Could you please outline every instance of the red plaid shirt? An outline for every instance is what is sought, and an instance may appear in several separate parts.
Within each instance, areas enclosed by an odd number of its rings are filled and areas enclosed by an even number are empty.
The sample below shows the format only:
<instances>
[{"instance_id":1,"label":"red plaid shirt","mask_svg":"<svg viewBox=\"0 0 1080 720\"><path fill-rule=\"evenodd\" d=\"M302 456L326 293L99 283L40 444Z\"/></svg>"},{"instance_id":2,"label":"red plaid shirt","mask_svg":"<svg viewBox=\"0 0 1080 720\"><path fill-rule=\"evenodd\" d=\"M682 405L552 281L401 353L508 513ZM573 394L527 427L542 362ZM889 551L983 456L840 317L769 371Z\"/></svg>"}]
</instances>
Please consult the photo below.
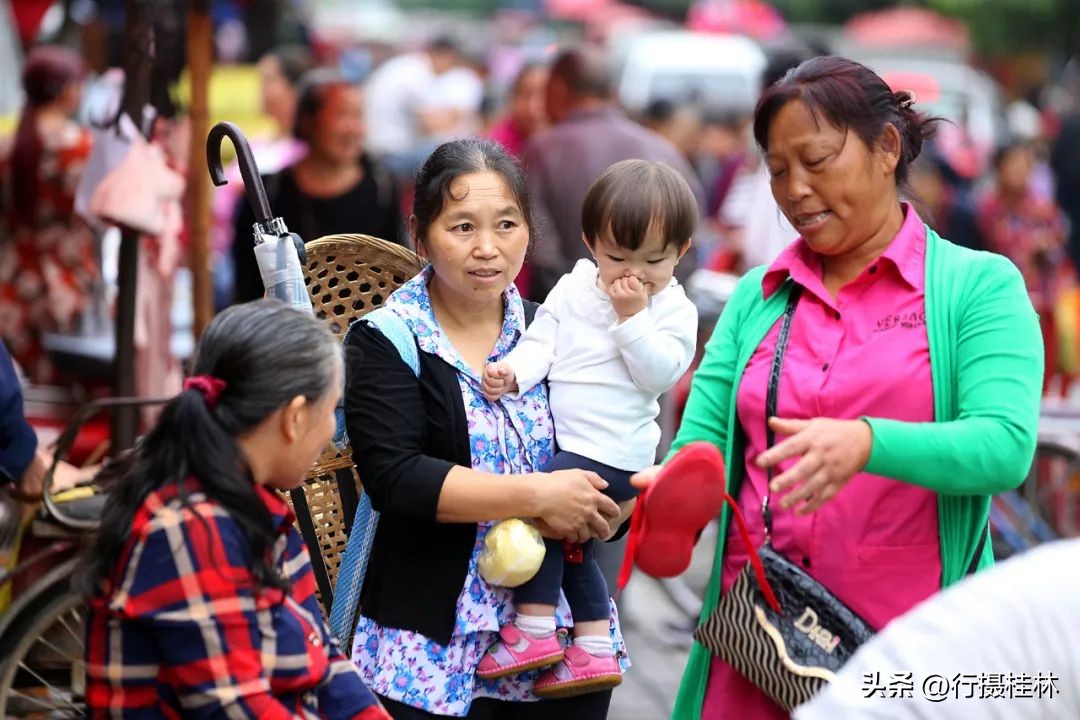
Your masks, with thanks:
<instances>
[{"instance_id":1,"label":"red plaid shirt","mask_svg":"<svg viewBox=\"0 0 1080 720\"><path fill-rule=\"evenodd\" d=\"M258 492L272 516L279 533L271 551L272 561L292 587L289 591L257 588L248 567L250 552L239 527L223 507L207 499L195 481L189 481L187 508L182 503L175 485L152 493L135 516L130 539L110 580L90 604L87 634L87 702L90 718L349 718L357 720L390 720L324 625L308 552L293 524L293 515L279 495L259 487Z\"/></svg>"}]
</instances>

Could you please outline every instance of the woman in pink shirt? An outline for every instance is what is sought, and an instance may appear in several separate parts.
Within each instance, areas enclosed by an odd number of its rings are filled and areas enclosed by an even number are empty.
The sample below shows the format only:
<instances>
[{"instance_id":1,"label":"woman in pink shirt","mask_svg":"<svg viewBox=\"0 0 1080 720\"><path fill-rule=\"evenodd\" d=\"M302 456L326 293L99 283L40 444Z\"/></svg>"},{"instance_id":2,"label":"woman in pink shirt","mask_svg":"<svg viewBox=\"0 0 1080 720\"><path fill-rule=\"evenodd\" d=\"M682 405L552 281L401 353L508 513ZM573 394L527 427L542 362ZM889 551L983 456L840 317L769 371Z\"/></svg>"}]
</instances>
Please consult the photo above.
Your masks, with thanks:
<instances>
[{"instance_id":1,"label":"woman in pink shirt","mask_svg":"<svg viewBox=\"0 0 1080 720\"><path fill-rule=\"evenodd\" d=\"M545 98L548 76L547 66L540 64L527 64L521 69L511 85L506 116L492 127L488 134L490 139L497 141L509 152L517 158L523 157L525 145L535 135L546 128L548 121L545 106Z\"/></svg>"},{"instance_id":2,"label":"woman in pink shirt","mask_svg":"<svg viewBox=\"0 0 1080 720\"><path fill-rule=\"evenodd\" d=\"M969 571L992 562L985 538L990 494L1022 482L1034 448L1042 365L1037 321L1017 270L1002 258L954 246L927 227L910 204L903 202L909 169L932 130L933 119L916 110L910 93L893 91L872 70L850 60L832 57L808 60L765 91L756 111L753 133L764 155L777 205L801 236L769 266L750 271L738 286L705 351L672 452L700 439L714 443L726 454L728 491L737 499L756 548L765 541L762 501L771 494L773 548L806 570L876 630ZM695 644L675 709L677 719L779 720L789 715L726 662ZM747 550L725 511L704 612L707 617L747 563ZM795 289L799 290L779 381L776 416L766 418L766 392L783 309ZM767 444L766 422L778 436L771 450Z\"/></svg>"}]
</instances>

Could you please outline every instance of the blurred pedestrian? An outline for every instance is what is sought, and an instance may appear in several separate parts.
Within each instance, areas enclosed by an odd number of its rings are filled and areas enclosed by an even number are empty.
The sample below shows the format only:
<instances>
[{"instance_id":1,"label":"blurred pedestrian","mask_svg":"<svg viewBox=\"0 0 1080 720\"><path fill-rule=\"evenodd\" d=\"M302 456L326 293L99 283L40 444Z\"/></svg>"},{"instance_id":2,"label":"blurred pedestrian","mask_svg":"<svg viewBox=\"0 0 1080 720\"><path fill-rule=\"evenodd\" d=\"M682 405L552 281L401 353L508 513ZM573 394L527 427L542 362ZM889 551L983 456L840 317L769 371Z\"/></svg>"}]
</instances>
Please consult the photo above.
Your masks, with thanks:
<instances>
[{"instance_id":1,"label":"blurred pedestrian","mask_svg":"<svg viewBox=\"0 0 1080 720\"><path fill-rule=\"evenodd\" d=\"M0 243L0 334L15 360L32 382L50 384L62 380L42 344L45 332L76 332L101 278L94 233L74 211L75 192L91 149L91 134L71 119L80 103L85 71L83 60L72 51L58 46L41 46L31 51L22 75L26 97L9 160L0 173L3 239Z\"/></svg>"},{"instance_id":2,"label":"blurred pedestrian","mask_svg":"<svg viewBox=\"0 0 1080 720\"><path fill-rule=\"evenodd\" d=\"M912 192L912 200L923 205L927 214L927 222L941 235L955 244L975 250L982 250L985 246L979 226L976 205L966 189L952 181L934 145L930 141L924 149L922 154L912 163L910 181Z\"/></svg>"},{"instance_id":3,"label":"blurred pedestrian","mask_svg":"<svg viewBox=\"0 0 1080 720\"><path fill-rule=\"evenodd\" d=\"M708 205L705 214L711 219L716 217L730 190L738 172L748 160L748 155L753 151L748 141L749 133L748 128L750 117L739 113L710 113L704 117L699 159L700 171L708 190Z\"/></svg>"},{"instance_id":4,"label":"blurred pedestrian","mask_svg":"<svg viewBox=\"0 0 1080 720\"><path fill-rule=\"evenodd\" d=\"M704 192L693 168L670 142L629 119L612 101L612 82L606 58L592 47L563 50L553 63L546 91L546 108L553 126L537 136L526 146L525 159L542 239L537 246L533 263L533 298L542 301L560 277L572 269L576 261L587 256L587 249L582 241L581 208L588 189L600 174L612 164L627 159L642 159L666 163L680 172L693 189L699 208L704 208ZM695 265L692 253L680 264L678 277L684 281Z\"/></svg>"},{"instance_id":5,"label":"blurred pedestrian","mask_svg":"<svg viewBox=\"0 0 1080 720\"><path fill-rule=\"evenodd\" d=\"M1080 151L1080 57L1071 58L1063 73L1062 84L1067 106L1063 109L1060 129L1052 145L1050 163L1055 176L1057 201L1069 220L1068 250L1076 269L1080 272Z\"/></svg>"},{"instance_id":6,"label":"blurred pedestrian","mask_svg":"<svg viewBox=\"0 0 1080 720\"><path fill-rule=\"evenodd\" d=\"M447 70L436 75L430 87L422 96L418 111L421 132L420 147L430 150L448 140L478 135L481 129L481 114L484 95L483 64L457 48L454 64Z\"/></svg>"},{"instance_id":7,"label":"blurred pedestrian","mask_svg":"<svg viewBox=\"0 0 1080 720\"><path fill-rule=\"evenodd\" d=\"M650 103L643 113L642 124L674 145L689 163L694 164L701 146L703 127L701 112L690 103L680 103L665 99L657 99Z\"/></svg>"},{"instance_id":8,"label":"blurred pedestrian","mask_svg":"<svg viewBox=\"0 0 1080 720\"><path fill-rule=\"evenodd\" d=\"M746 166L752 166L760 162L748 139L749 116L737 113L713 113L706 116L701 137L700 150L696 160L697 168L705 184L708 202L705 214L704 227L714 241L710 248L699 244L699 256L708 270L723 272L741 271L741 250L742 226L731 226L724 223L720 212L735 184Z\"/></svg>"},{"instance_id":9,"label":"blurred pedestrian","mask_svg":"<svg viewBox=\"0 0 1080 720\"><path fill-rule=\"evenodd\" d=\"M761 265L767 265L774 261L786 247L798 237L798 233L780 210L770 188L770 178L767 165L752 147L749 158L739 168L717 214L717 221L723 233L722 253L738 257L735 268L742 271ZM778 52L770 58L762 75L762 88L766 91L808 57L801 51ZM747 142L752 144L752 139L747 135Z\"/></svg>"},{"instance_id":10,"label":"blurred pedestrian","mask_svg":"<svg viewBox=\"0 0 1080 720\"><path fill-rule=\"evenodd\" d=\"M0 343L0 488L7 488L12 497L27 503L41 502L45 476L53 462L52 456L40 448L36 433L24 414L23 394L20 379L5 347ZM67 489L78 483L89 480L95 472L92 468L76 468L61 460L56 466L50 490L54 493Z\"/></svg>"},{"instance_id":11,"label":"blurred pedestrian","mask_svg":"<svg viewBox=\"0 0 1080 720\"><path fill-rule=\"evenodd\" d=\"M979 204L979 221L987 249L1008 257L1019 269L1024 278L1032 304L1039 314L1043 337L1046 362L1044 392L1058 372L1058 340L1055 321L1055 307L1062 292L1072 281L1074 273L1067 255L1064 219L1060 210L1052 201L1036 197L1031 189L1030 182L1034 158L1027 142L1011 142L999 148L994 156L995 184Z\"/></svg>"},{"instance_id":12,"label":"blurred pedestrian","mask_svg":"<svg viewBox=\"0 0 1080 720\"><path fill-rule=\"evenodd\" d=\"M548 66L541 64L528 64L520 70L511 87L507 115L490 130L488 137L498 142L510 153L520 159L529 140L547 127L547 116L545 106L545 94L548 77ZM523 297L532 297L532 269L528 256L514 283Z\"/></svg>"},{"instance_id":13,"label":"blurred pedestrian","mask_svg":"<svg viewBox=\"0 0 1080 720\"><path fill-rule=\"evenodd\" d=\"M451 37L441 36L430 41L422 51L401 54L386 61L372 72L364 86L372 110L368 136L368 148L394 175L398 183L405 184L411 182L414 172L439 142L434 136L455 135L472 120L471 115L479 112L483 91L482 84L471 69L467 68L461 48Z\"/></svg>"},{"instance_id":14,"label":"blurred pedestrian","mask_svg":"<svg viewBox=\"0 0 1080 720\"><path fill-rule=\"evenodd\" d=\"M873 628L881 628L942 588L993 562L986 528L991 494L1018 487L1030 469L1038 428L1042 364L1038 323L1017 270L1002 257L959 248L928 229L910 204L902 202L910 166L934 125L905 91L896 93L869 68L841 57L820 57L805 62L764 92L755 114L754 135L766 158L774 200L802 235L770 265L745 274L725 308L697 373L672 453L695 441L710 441L725 454L728 489L745 517L754 548L769 538L773 549L801 567ZM789 715L726 660L695 643L676 704L675 718L778 720ZM725 510L703 612L708 617L748 565L749 551Z\"/></svg>"},{"instance_id":15,"label":"blurred pedestrian","mask_svg":"<svg viewBox=\"0 0 1080 720\"><path fill-rule=\"evenodd\" d=\"M332 70L320 69L307 74L301 84L293 135L307 144L309 153L296 163L264 179L268 200L273 212L284 220L289 229L308 241L330 234L347 233L369 234L392 242L400 242L402 229L396 186L390 174L365 151L365 107L363 91ZM235 271L234 302L246 302L263 296L265 290L252 249L254 213L245 199L238 202L232 255Z\"/></svg>"},{"instance_id":16,"label":"blurred pedestrian","mask_svg":"<svg viewBox=\"0 0 1080 720\"><path fill-rule=\"evenodd\" d=\"M527 142L547 127L547 116L545 106L545 92L548 79L548 70L546 65L537 63L527 65L520 70L511 86L506 115L490 131L488 136L502 145L509 152L516 157L522 157Z\"/></svg>"},{"instance_id":17,"label":"blurred pedestrian","mask_svg":"<svg viewBox=\"0 0 1080 720\"><path fill-rule=\"evenodd\" d=\"M257 138L252 144L252 149L260 169L267 173L275 172L297 160L302 153L303 145L292 133L295 122L301 80L306 73L315 68L315 63L310 51L303 46L282 46L265 55L258 63L260 82L262 111L274 122L273 134L266 138Z\"/></svg>"}]
</instances>

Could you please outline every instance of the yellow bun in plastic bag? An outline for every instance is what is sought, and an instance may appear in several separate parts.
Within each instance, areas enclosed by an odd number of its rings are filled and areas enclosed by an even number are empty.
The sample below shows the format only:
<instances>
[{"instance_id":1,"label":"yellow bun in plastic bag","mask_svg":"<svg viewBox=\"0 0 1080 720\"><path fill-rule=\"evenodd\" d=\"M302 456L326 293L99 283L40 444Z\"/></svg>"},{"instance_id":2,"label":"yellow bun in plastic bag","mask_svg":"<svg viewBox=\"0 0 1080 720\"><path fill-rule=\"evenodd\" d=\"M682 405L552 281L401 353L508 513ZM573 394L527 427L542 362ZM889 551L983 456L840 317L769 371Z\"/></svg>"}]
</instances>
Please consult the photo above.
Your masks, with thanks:
<instances>
[{"instance_id":1,"label":"yellow bun in plastic bag","mask_svg":"<svg viewBox=\"0 0 1080 720\"><path fill-rule=\"evenodd\" d=\"M545 555L545 546L540 532L532 525L516 518L499 521L490 529L485 539L485 545L478 562L479 573L484 580L493 585L508 587L517 587L534 577L539 570Z\"/></svg>"}]
</instances>

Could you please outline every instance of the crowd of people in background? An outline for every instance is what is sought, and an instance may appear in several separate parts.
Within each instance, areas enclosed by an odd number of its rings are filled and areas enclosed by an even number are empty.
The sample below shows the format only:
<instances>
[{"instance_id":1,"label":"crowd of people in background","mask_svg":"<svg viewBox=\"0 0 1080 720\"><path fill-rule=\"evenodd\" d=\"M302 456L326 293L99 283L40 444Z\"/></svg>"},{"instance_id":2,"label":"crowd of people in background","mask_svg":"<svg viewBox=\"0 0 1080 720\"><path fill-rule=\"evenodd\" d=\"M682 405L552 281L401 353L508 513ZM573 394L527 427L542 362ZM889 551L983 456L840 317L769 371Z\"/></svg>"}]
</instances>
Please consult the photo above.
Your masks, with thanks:
<instances>
[{"instance_id":1,"label":"crowd of people in background","mask_svg":"<svg viewBox=\"0 0 1080 720\"><path fill-rule=\"evenodd\" d=\"M585 252L578 215L585 190L603 169L617 161L635 157L662 161L676 168L693 188L703 215L693 250L678 271L682 281L697 267L737 274L774 259L797 234L777 210L768 188L768 172L750 137L750 112L708 107L685 99L658 98L633 117L617 105L607 52L590 46L519 59L516 75L504 87L450 37L438 37L418 49L391 56L359 78L318 61L310 49L294 44L273 49L258 60L263 113L272 121L273 132L252 138L256 159L265 177L271 206L304 239L351 231L407 244L413 174L432 149L448 139L480 136L494 139L525 164L543 238L532 249L516 285L525 296L541 302L555 282ZM1080 168L1069 148L1080 128L1080 100L1058 116L1020 100L1006 113L1009 135L987 162L971 161L960 126L948 125L912 168L912 200L935 228L958 244L1005 254L1021 269L1042 319L1047 351L1047 392L1065 395L1074 370L1059 337L1061 299L1074 288L1080 241ZM60 49L36 50L26 70L27 109L3 157L3 232L16 240L4 245L5 260L0 269L0 333L26 374L38 382L59 381L38 339L42 331L71 332L99 282L92 232L70 209L81 166L89 153L90 135L71 119L79 105L84 70ZM261 296L263 287L249 247L253 217L235 181L214 194L211 234L215 296L217 308ZM761 80L766 88L807 55L786 51L774 54ZM47 291L51 317L30 320L21 299ZM37 166L39 203L20 198L32 184L11 181L34 172ZM1062 75L1067 97L1080 96L1075 62ZM229 179L240 180L234 166Z\"/></svg>"},{"instance_id":2,"label":"crowd of people in background","mask_svg":"<svg viewBox=\"0 0 1080 720\"><path fill-rule=\"evenodd\" d=\"M603 51L587 47L523 61L507 88L495 88L454 40L436 38L417 51L403 52L379 64L360 82L337 75L338 84L358 90L345 103L327 86L314 93L311 86L332 83L331 69L317 67L310 54L293 46L274 50L260 60L265 113L274 119L281 135L255 147L258 162L269 177L290 166L279 178L303 197L330 202L358 189L361 176L375 185L379 209L390 192L397 207L397 230L386 227L387 218L347 218L355 231L406 243L409 192L415 171L429 152L447 139L476 136L493 138L526 164L545 236L517 284L529 296L542 301L551 283L580 257L576 210L584 193L573 184L587 184L612 162L631 157L654 157L677 167L695 190L704 214L694 259L704 268L738 273L771 260L797 235L777 212L768 191L768 174L750 138L750 111L717 110L686 100L659 98L631 117L615 101L610 61ZM1047 289L1071 282L1064 260L1079 255L1068 241L1074 171L1054 132L1066 138L1075 125L1066 117L1057 122L1044 114L1034 129L1024 116L1009 112L1013 128L987 163L972 163L950 138L963 135L963 129L951 124L913 166L912 197L941 231L960 245L1003 253L1023 267L1041 308L1053 309L1055 293ZM248 218L234 194L230 213L219 213L220 237L232 239L234 229L244 233ZM762 77L763 88L808 55L784 51L775 55ZM1021 246L1003 235L1029 225L1049 228L1039 239L1039 262L1033 262L1035 248ZM306 224L301 212L280 211L307 238L338 231L334 222ZM307 187L296 176L311 176L316 166L331 175L334 164L354 169L322 187ZM552 149L560 145L575 158L574 172L567 172L565 162L552 160ZM299 93L310 93L299 105L313 114L310 120L295 117ZM330 133L333 137L315 147L310 138ZM1053 261L1055 279L1046 278L1047 257ZM241 285L241 270L225 265ZM318 123L315 133L303 129L303 122ZM252 296L247 290L232 296L239 300Z\"/></svg>"},{"instance_id":3,"label":"crowd of people in background","mask_svg":"<svg viewBox=\"0 0 1080 720\"><path fill-rule=\"evenodd\" d=\"M215 693L217 655L191 639L229 627L274 623L280 642L239 651L280 669L298 661L313 668L284 692L274 685L241 698L257 714L285 702L296 713L347 708L353 717L508 716L536 690L593 680L594 695L549 695L566 717L601 718L628 662L611 593L626 547L618 534L637 492L655 480L658 454L660 397L701 368L671 453L702 440L726 451L729 487L750 520L751 535L770 538L878 628L990 562L984 518L989 497L1024 481L1037 428L1040 396L1066 396L1080 360L1080 223L1080 66L1067 67L1062 83L1074 102L1057 115L1016 103L1004 119L1009 132L983 161L974 157L963 127L948 123L859 63L802 52L775 53L763 71L759 109L717 109L690 99L657 98L636 114L618 104L609 52L583 43L523 59L503 87L452 38L439 37L384 60L359 77L299 46L279 46L257 60L263 110L273 129L252 143L273 213L305 240L346 232L373 236L414 249L427 266L384 304L404 321L422 357L409 369L378 327L357 323L341 360L337 341L317 322L255 300L265 293L252 248L254 214L234 181L214 197L211 238L217 316L192 361L195 370L128 465L111 470L138 491L109 506L97 564L87 570L94 597L88 702L103 708L153 662L199 679L160 701L174 710ZM53 366L43 336L78 332L105 285L98 229L77 212L76 191L93 147L93 132L74 120L88 74L76 55L56 46L31 51L24 75L26 103L10 146L0 145L0 339L26 378L41 385L71 382ZM664 289L680 343L648 389L636 377L616 394L648 407L645 443L607 418L587 425L614 430L597 445L647 448L628 468L583 450L564 466L552 461L557 429L564 455L573 432L558 429L582 402L580 389L560 408L560 377L528 376L512 346L544 340L545 328L594 301L598 287L611 294L583 327L577 340L594 350L608 330L650 308L648 322L662 323ZM331 436L340 404L360 476L381 518L353 646L342 648L325 630L302 543L276 490L289 489ZM590 607L578 607L577 658L555 647L563 675L518 680L530 642L559 646L558 583L515 591L535 612L514 611L510 594L481 581L477 561L489 523L518 515L539 520L558 549L576 531L585 547ZM194 532L185 495L160 483L188 488L220 536L241 538L258 560L233 567L243 586L296 595L288 614L270 616L254 592L236 613L233 585L185 585L187 568L120 552L131 544L150 543L166 558L185 559L164 546L166 532ZM717 717L736 706L748 717L781 718L779 707L728 663L695 646L677 703L678 717ZM706 352L693 305L680 287L699 271L745 277ZM167 642L150 647L135 626L110 623L117 588L186 587L175 599L120 593ZM728 593L748 559L721 529L707 606ZM849 340L845 326L872 327L900 316L917 317L929 330L867 342ZM145 503L174 510L181 528L160 528L136 512ZM289 326L286 340L247 328L260 314ZM668 215L641 216L642 187L670 204ZM774 404L789 328L795 328L780 410ZM636 238L614 236L613 212L639 220ZM850 520L887 504L898 512L858 528ZM18 485L34 485L33 447L26 444ZM819 459L821 472L778 466L796 455ZM249 475L217 476L240 455L252 459ZM829 163L804 156L807 136L829 148ZM607 470L627 487L624 498L597 486ZM787 489L774 533L768 497ZM104 658L105 638L125 645L126 655ZM246 666L229 670L237 686L252 685ZM801 208L799 193L828 203L826 210ZM471 230L486 223L501 234L498 244ZM621 412L612 397L585 409ZM651 344L638 353L657 364L662 353ZM129 692L131 707L160 699ZM218 428L215 436L188 436L200 425ZM406 664L414 692L399 689ZM600 198L612 183L621 202ZM858 241L875 245L870 265ZM862 231L886 217L869 241ZM428 591L415 593L418 570Z\"/></svg>"}]
</instances>

